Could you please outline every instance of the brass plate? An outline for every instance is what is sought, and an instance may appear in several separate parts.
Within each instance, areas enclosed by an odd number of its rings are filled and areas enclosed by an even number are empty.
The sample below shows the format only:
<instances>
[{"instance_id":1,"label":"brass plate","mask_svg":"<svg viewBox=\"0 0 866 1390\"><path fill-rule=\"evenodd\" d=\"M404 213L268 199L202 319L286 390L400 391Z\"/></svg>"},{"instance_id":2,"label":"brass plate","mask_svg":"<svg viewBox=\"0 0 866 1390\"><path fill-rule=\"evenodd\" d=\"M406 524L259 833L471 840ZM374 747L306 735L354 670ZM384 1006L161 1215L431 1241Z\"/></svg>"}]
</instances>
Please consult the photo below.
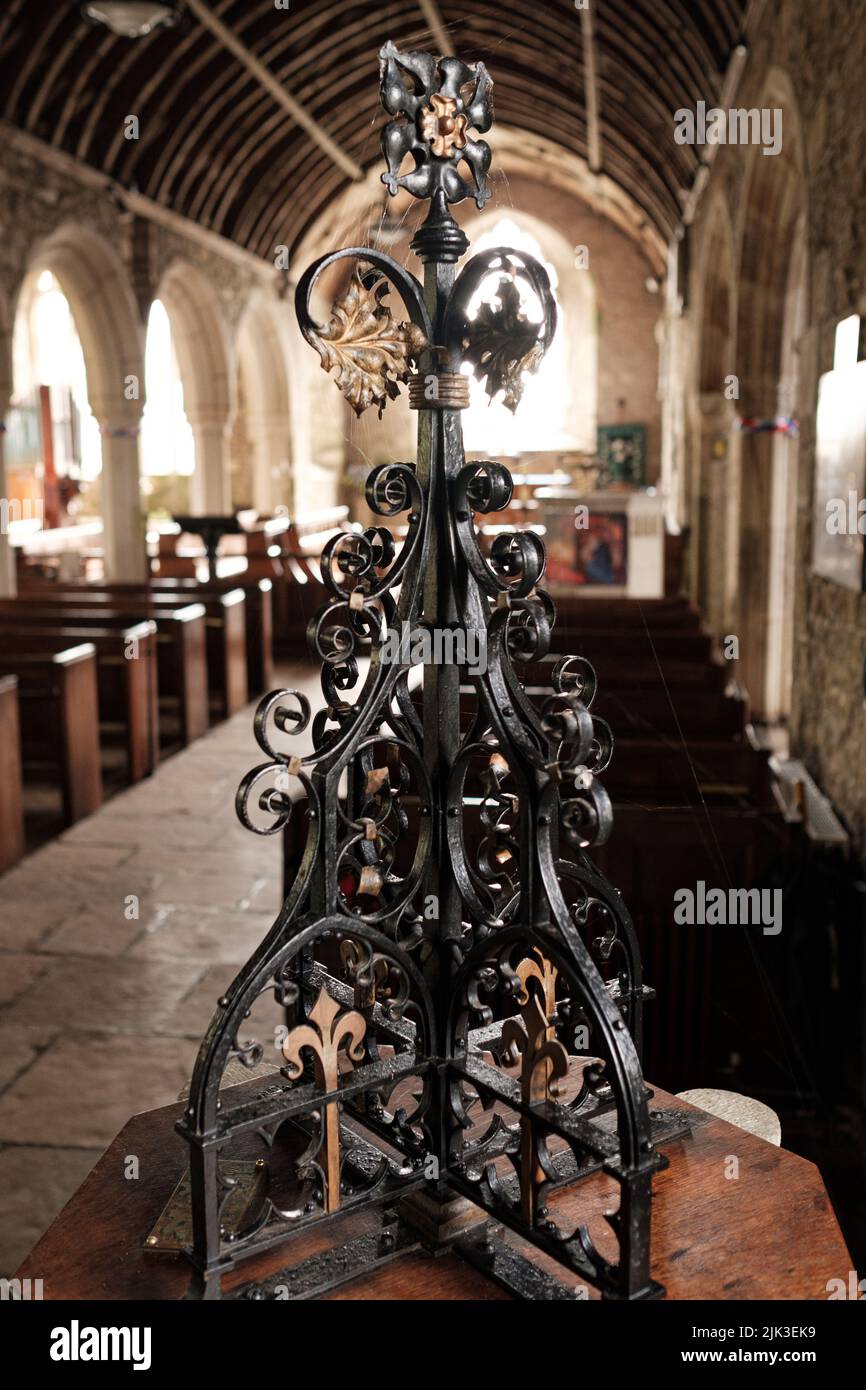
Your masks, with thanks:
<instances>
[{"instance_id":1,"label":"brass plate","mask_svg":"<svg viewBox=\"0 0 866 1390\"><path fill-rule=\"evenodd\" d=\"M221 1223L226 1235L237 1234L252 1224L261 1208L269 1187L269 1170L265 1160L223 1160L220 1164L220 1172L223 1177L234 1180L237 1185L227 1197L222 1212ZM146 1248L163 1251L178 1251L190 1246L193 1240L191 1211L190 1176L188 1169L181 1178L156 1223L144 1242Z\"/></svg>"}]
</instances>

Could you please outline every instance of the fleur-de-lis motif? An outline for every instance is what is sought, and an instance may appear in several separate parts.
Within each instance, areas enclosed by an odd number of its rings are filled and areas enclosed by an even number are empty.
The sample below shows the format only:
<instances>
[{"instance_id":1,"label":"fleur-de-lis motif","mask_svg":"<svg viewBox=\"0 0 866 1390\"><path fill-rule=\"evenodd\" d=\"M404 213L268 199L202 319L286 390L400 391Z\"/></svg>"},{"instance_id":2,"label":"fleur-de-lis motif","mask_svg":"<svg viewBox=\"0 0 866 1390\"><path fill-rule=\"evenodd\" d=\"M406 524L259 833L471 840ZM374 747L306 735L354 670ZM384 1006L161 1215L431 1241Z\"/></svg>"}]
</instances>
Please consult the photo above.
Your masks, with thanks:
<instances>
[{"instance_id":1,"label":"fleur-de-lis motif","mask_svg":"<svg viewBox=\"0 0 866 1390\"><path fill-rule=\"evenodd\" d=\"M521 1010L523 1025L515 1018L507 1019L502 1028L502 1041L512 1059L521 1061L520 1080L522 1101L527 1105L539 1104L557 1097L562 1090L556 1083L568 1074L568 1055L564 1047L552 1037L547 1018L537 995L533 990ZM533 1119L527 1115L521 1115L520 1179L522 1211L527 1223L535 1224L537 1184L545 1179L537 1162Z\"/></svg>"},{"instance_id":2,"label":"fleur-de-lis motif","mask_svg":"<svg viewBox=\"0 0 866 1390\"><path fill-rule=\"evenodd\" d=\"M517 1002L523 1006L529 1002L530 992L528 981L533 978L539 982L544 1003L543 1007L548 1020L552 1018L556 1005L556 983L558 976L558 971L544 955L540 949L536 947L531 954L519 963L516 969L516 973L520 979L523 987ZM555 1035L552 1027L547 1028L547 1039L552 1042Z\"/></svg>"},{"instance_id":3,"label":"fleur-de-lis motif","mask_svg":"<svg viewBox=\"0 0 866 1390\"><path fill-rule=\"evenodd\" d=\"M307 1049L312 1053L316 1083L327 1093L337 1089L339 1077L339 1054L344 1048L350 1061L357 1062L363 1060L366 1020L357 1011L344 1011L322 987L309 1016L310 1023L301 1024L291 1030L283 1043L282 1051L287 1063L286 1072L293 1081L303 1074L302 1050ZM326 1211L338 1210L340 1203L339 1102L333 1101L324 1106L322 1156L326 1183L324 1197Z\"/></svg>"}]
</instances>

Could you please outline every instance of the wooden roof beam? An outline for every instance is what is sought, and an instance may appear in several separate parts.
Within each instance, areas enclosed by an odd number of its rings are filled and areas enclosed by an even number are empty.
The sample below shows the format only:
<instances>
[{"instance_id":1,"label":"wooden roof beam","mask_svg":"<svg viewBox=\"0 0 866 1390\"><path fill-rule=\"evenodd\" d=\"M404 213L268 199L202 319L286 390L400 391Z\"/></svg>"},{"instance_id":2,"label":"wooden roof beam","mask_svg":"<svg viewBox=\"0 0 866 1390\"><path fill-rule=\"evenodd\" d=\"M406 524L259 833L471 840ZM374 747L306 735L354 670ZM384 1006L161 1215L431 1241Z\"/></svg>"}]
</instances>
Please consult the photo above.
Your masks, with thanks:
<instances>
[{"instance_id":1,"label":"wooden roof beam","mask_svg":"<svg viewBox=\"0 0 866 1390\"><path fill-rule=\"evenodd\" d=\"M585 7L580 9L586 110L588 135L588 161L590 170L595 174L602 170L602 148L600 106L596 45L591 4L594 0L587 0Z\"/></svg>"},{"instance_id":2,"label":"wooden roof beam","mask_svg":"<svg viewBox=\"0 0 866 1390\"><path fill-rule=\"evenodd\" d=\"M437 0L419 0L420 8L437 46L438 52L442 55L454 56L454 48L444 24Z\"/></svg>"},{"instance_id":3,"label":"wooden roof beam","mask_svg":"<svg viewBox=\"0 0 866 1390\"><path fill-rule=\"evenodd\" d=\"M300 102L275 78L273 74L212 11L204 0L187 0L187 7L221 44L241 62L258 82L297 123L304 128L316 145L353 181L364 180L364 171L327 133Z\"/></svg>"}]
</instances>

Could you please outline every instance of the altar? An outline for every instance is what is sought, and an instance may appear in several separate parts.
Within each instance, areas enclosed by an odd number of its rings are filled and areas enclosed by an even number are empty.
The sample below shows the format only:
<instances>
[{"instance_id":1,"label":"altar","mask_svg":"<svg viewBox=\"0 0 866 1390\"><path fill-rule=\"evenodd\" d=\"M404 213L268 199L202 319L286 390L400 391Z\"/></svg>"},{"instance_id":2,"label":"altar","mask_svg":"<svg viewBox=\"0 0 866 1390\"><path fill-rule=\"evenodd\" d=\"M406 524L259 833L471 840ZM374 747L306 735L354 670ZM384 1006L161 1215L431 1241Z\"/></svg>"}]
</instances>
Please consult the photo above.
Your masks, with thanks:
<instances>
[{"instance_id":1,"label":"altar","mask_svg":"<svg viewBox=\"0 0 866 1390\"><path fill-rule=\"evenodd\" d=\"M660 598L664 593L664 496L654 489L580 491L571 488L543 487L536 490L537 509L533 518L544 537L548 555L547 586L553 596L575 596L576 590L588 597Z\"/></svg>"}]
</instances>

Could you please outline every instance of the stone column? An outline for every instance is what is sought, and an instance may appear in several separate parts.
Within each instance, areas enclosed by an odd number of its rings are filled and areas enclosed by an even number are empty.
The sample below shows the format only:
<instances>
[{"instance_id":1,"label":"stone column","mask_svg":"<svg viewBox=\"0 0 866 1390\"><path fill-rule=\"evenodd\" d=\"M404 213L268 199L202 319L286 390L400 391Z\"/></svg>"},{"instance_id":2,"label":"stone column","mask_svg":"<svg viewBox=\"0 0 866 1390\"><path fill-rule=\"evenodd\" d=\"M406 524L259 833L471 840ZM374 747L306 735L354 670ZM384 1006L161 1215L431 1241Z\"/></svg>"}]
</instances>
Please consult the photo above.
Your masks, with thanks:
<instances>
[{"instance_id":1,"label":"stone column","mask_svg":"<svg viewBox=\"0 0 866 1390\"><path fill-rule=\"evenodd\" d=\"M102 459L101 486L104 535L104 558L106 579L119 582L141 582L147 577L146 528L141 499L139 445L140 412L129 402L124 402L122 407L94 409L102 438Z\"/></svg>"},{"instance_id":2,"label":"stone column","mask_svg":"<svg viewBox=\"0 0 866 1390\"><path fill-rule=\"evenodd\" d=\"M0 330L0 597L13 597L17 588L14 553L10 544L7 528L9 514L5 464L5 419L11 400L12 386L11 332Z\"/></svg>"},{"instance_id":3,"label":"stone column","mask_svg":"<svg viewBox=\"0 0 866 1390\"><path fill-rule=\"evenodd\" d=\"M272 514L277 504L292 508L292 486L290 460L290 423L287 413L252 413L248 414L248 430L254 453L253 488L253 505L260 514L267 515Z\"/></svg>"},{"instance_id":4,"label":"stone column","mask_svg":"<svg viewBox=\"0 0 866 1390\"><path fill-rule=\"evenodd\" d=\"M187 416L193 433L195 449L195 471L191 480L191 512L196 515L226 515L232 512L229 437L230 417L228 412L187 410Z\"/></svg>"},{"instance_id":5,"label":"stone column","mask_svg":"<svg viewBox=\"0 0 866 1390\"><path fill-rule=\"evenodd\" d=\"M710 626L718 636L724 635L726 617L728 509L731 454L736 415L735 403L726 399L723 392L701 393L699 400L699 485L696 491L692 543L695 549L697 592L698 602Z\"/></svg>"},{"instance_id":6,"label":"stone column","mask_svg":"<svg viewBox=\"0 0 866 1390\"><path fill-rule=\"evenodd\" d=\"M756 717L774 717L767 700L767 665L770 637L770 605L771 539L776 471L774 467L775 437L772 433L744 433L740 441L739 610L737 631L740 638L740 675L750 695L752 711ZM777 389L775 381L749 379L749 396L743 413L760 419L774 417L777 405Z\"/></svg>"},{"instance_id":7,"label":"stone column","mask_svg":"<svg viewBox=\"0 0 866 1390\"><path fill-rule=\"evenodd\" d=\"M5 423L0 419L0 598L14 597L17 589L15 559L8 532L9 513L5 466ZM4 417L8 406L8 401L5 406L0 406Z\"/></svg>"}]
</instances>

